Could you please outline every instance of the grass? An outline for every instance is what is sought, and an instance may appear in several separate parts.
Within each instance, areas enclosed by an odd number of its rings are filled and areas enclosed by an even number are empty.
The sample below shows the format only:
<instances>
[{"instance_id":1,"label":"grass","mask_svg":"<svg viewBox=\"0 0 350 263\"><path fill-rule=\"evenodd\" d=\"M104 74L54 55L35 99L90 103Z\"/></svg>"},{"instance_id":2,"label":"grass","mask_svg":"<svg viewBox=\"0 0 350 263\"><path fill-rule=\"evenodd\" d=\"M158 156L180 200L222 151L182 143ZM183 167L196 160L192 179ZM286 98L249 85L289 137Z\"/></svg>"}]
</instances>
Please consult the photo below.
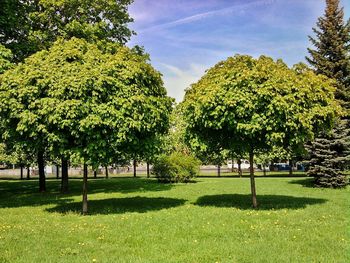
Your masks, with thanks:
<instances>
[{"instance_id":1,"label":"grass","mask_svg":"<svg viewBox=\"0 0 350 263\"><path fill-rule=\"evenodd\" d=\"M58 194L59 182L55 180L48 180L47 185L49 191L43 194L37 193L37 181L0 180L0 262L328 262L350 262L349 209L350 189L340 190L319 189L311 188L309 178L256 178L259 205L259 210L250 209L249 178L199 178L196 183L172 185L158 184L154 179L136 178L113 178L108 180L102 179L89 180L89 203L90 215L81 217L81 179L70 180L71 193L66 195Z\"/></svg>"}]
</instances>

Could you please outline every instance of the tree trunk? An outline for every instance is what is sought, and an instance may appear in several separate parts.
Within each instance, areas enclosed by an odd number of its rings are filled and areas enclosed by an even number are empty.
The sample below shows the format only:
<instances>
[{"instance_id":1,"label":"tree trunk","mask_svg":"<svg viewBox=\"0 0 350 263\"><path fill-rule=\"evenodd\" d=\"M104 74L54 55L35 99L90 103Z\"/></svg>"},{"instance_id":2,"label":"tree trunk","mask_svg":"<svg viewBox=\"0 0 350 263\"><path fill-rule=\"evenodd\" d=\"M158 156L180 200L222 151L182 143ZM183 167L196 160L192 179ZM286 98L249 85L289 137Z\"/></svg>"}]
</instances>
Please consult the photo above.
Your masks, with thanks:
<instances>
[{"instance_id":1,"label":"tree trunk","mask_svg":"<svg viewBox=\"0 0 350 263\"><path fill-rule=\"evenodd\" d=\"M88 205L87 192L87 188L88 172L88 168L86 164L84 164L83 175L83 196L82 209L82 213L83 215L87 215L88 211Z\"/></svg>"},{"instance_id":2,"label":"tree trunk","mask_svg":"<svg viewBox=\"0 0 350 263\"><path fill-rule=\"evenodd\" d=\"M266 176L266 168L264 164L263 167L263 175Z\"/></svg>"},{"instance_id":3,"label":"tree trunk","mask_svg":"<svg viewBox=\"0 0 350 263\"><path fill-rule=\"evenodd\" d=\"M61 160L62 171L61 172L61 193L67 193L69 189L68 188L68 159L63 157Z\"/></svg>"},{"instance_id":4,"label":"tree trunk","mask_svg":"<svg viewBox=\"0 0 350 263\"><path fill-rule=\"evenodd\" d=\"M133 162L133 176L136 177L136 164L137 164L135 159Z\"/></svg>"},{"instance_id":5,"label":"tree trunk","mask_svg":"<svg viewBox=\"0 0 350 263\"><path fill-rule=\"evenodd\" d=\"M27 170L27 180L31 179L30 178L30 168L28 165Z\"/></svg>"},{"instance_id":6,"label":"tree trunk","mask_svg":"<svg viewBox=\"0 0 350 263\"><path fill-rule=\"evenodd\" d=\"M221 177L221 167L220 163L217 167L217 173L218 177Z\"/></svg>"},{"instance_id":7,"label":"tree trunk","mask_svg":"<svg viewBox=\"0 0 350 263\"><path fill-rule=\"evenodd\" d=\"M232 153L231 157L231 161L232 165L231 169L231 173L234 173L234 157Z\"/></svg>"},{"instance_id":8,"label":"tree trunk","mask_svg":"<svg viewBox=\"0 0 350 263\"><path fill-rule=\"evenodd\" d=\"M257 208L258 204L257 205L256 190L255 184L254 171L254 153L252 148L249 154L250 170L250 178L251 188L252 200L253 208Z\"/></svg>"},{"instance_id":9,"label":"tree trunk","mask_svg":"<svg viewBox=\"0 0 350 263\"><path fill-rule=\"evenodd\" d=\"M105 170L105 176L107 180L109 177L108 168L106 165Z\"/></svg>"},{"instance_id":10,"label":"tree trunk","mask_svg":"<svg viewBox=\"0 0 350 263\"><path fill-rule=\"evenodd\" d=\"M242 177L241 160L242 159L237 159L238 169L238 173L239 177Z\"/></svg>"},{"instance_id":11,"label":"tree trunk","mask_svg":"<svg viewBox=\"0 0 350 263\"><path fill-rule=\"evenodd\" d=\"M97 172L98 171L94 170L94 178L97 178Z\"/></svg>"},{"instance_id":12,"label":"tree trunk","mask_svg":"<svg viewBox=\"0 0 350 263\"><path fill-rule=\"evenodd\" d=\"M20 179L23 180L23 167L21 164L20 169Z\"/></svg>"},{"instance_id":13,"label":"tree trunk","mask_svg":"<svg viewBox=\"0 0 350 263\"><path fill-rule=\"evenodd\" d=\"M56 166L56 179L59 179L59 167L61 166L57 165Z\"/></svg>"},{"instance_id":14,"label":"tree trunk","mask_svg":"<svg viewBox=\"0 0 350 263\"><path fill-rule=\"evenodd\" d=\"M147 178L151 177L150 176L150 171L149 164L147 161Z\"/></svg>"},{"instance_id":15,"label":"tree trunk","mask_svg":"<svg viewBox=\"0 0 350 263\"><path fill-rule=\"evenodd\" d=\"M45 192L46 190L46 186L45 169L44 155L43 151L39 151L37 155L37 159L39 171L39 191L41 192Z\"/></svg>"},{"instance_id":16,"label":"tree trunk","mask_svg":"<svg viewBox=\"0 0 350 263\"><path fill-rule=\"evenodd\" d=\"M293 176L293 162L290 158L289 163L289 176Z\"/></svg>"}]
</instances>

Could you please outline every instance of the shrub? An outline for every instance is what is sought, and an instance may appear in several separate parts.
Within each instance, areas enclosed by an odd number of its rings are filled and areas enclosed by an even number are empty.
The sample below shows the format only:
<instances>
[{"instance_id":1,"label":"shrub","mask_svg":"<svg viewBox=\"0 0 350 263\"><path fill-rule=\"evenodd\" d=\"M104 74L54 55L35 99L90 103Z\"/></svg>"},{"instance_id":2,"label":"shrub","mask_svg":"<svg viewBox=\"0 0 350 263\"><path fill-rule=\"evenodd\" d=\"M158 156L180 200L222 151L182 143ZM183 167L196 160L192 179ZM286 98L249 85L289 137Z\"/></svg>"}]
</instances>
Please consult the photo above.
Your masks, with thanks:
<instances>
[{"instance_id":1,"label":"shrub","mask_svg":"<svg viewBox=\"0 0 350 263\"><path fill-rule=\"evenodd\" d=\"M200 163L199 160L189 155L186 155L182 153L175 152L168 156L166 155L162 155L158 158L153 167L153 173L157 177L159 182L168 183L189 182L195 177L196 177L199 171L199 167Z\"/></svg>"}]
</instances>

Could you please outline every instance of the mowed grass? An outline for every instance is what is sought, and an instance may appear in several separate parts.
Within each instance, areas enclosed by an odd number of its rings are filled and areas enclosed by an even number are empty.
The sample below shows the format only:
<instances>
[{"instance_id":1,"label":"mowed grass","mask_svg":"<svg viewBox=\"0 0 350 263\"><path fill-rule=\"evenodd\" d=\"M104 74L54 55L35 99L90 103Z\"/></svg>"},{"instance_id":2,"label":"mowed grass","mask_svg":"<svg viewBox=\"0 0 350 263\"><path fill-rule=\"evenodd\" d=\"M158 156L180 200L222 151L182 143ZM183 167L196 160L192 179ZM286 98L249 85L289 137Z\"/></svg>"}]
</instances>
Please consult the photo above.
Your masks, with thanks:
<instances>
[{"instance_id":1,"label":"mowed grass","mask_svg":"<svg viewBox=\"0 0 350 263\"><path fill-rule=\"evenodd\" d=\"M249 178L199 178L196 183L171 185L159 184L153 179L137 178L89 179L89 204L90 216L80 216L81 200L81 179L70 180L71 193L66 195L58 194L59 182L55 180L47 180L48 192L43 194L37 193L37 181L0 181L0 262L309 262L350 262L349 239L350 200L349 190L328 190L311 188L309 178L256 178L259 209L254 211L250 206Z\"/></svg>"}]
</instances>

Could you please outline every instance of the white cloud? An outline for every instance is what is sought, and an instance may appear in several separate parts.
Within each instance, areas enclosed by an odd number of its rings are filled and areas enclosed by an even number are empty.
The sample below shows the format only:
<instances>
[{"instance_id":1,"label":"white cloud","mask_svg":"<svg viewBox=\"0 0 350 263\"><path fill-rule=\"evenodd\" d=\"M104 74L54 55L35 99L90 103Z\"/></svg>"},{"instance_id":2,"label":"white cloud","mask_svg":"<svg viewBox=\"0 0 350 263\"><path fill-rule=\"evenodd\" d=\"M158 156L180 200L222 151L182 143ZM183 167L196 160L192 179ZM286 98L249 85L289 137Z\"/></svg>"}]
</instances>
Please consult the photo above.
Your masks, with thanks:
<instances>
[{"instance_id":1,"label":"white cloud","mask_svg":"<svg viewBox=\"0 0 350 263\"><path fill-rule=\"evenodd\" d=\"M178 102L182 101L185 91L190 85L198 81L204 74L206 69L208 69L208 66L197 64L190 64L187 69L181 69L175 66L161 63L160 65L162 68L161 70L164 74L164 83L166 88L168 92L168 95L176 99L177 103Z\"/></svg>"}]
</instances>

